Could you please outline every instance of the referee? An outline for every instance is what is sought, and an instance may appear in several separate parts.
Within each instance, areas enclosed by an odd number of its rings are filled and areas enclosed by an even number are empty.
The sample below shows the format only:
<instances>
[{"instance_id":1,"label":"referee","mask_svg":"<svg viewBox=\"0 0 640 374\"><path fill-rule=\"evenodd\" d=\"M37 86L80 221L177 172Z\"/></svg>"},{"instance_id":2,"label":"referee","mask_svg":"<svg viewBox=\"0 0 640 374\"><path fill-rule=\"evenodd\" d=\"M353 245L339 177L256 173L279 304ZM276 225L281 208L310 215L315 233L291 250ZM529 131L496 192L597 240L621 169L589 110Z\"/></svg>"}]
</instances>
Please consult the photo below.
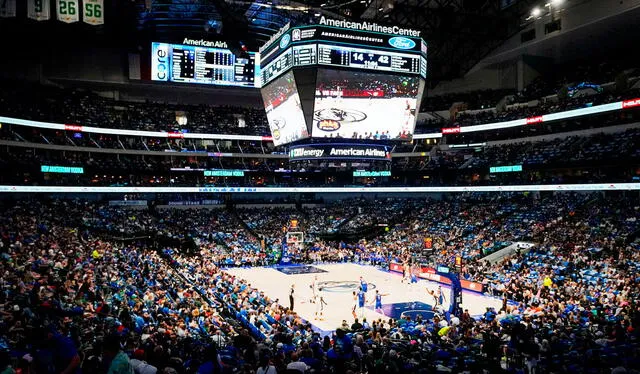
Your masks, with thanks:
<instances>
[{"instance_id":1,"label":"referee","mask_svg":"<svg viewBox=\"0 0 640 374\"><path fill-rule=\"evenodd\" d=\"M289 298L290 304L290 310L293 311L294 309L294 294L295 286L296 285L292 284L290 290Z\"/></svg>"}]
</instances>

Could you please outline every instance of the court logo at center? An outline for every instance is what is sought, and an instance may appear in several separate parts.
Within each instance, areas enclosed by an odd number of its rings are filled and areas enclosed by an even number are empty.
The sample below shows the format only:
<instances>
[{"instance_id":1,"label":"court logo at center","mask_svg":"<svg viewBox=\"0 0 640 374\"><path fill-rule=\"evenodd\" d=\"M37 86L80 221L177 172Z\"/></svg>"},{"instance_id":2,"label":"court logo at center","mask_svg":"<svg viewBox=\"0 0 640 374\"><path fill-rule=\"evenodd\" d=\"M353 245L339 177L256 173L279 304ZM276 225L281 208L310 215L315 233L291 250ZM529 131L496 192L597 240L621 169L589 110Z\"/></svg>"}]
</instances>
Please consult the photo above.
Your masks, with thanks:
<instances>
[{"instance_id":1,"label":"court logo at center","mask_svg":"<svg viewBox=\"0 0 640 374\"><path fill-rule=\"evenodd\" d=\"M341 126L340 122L330 119L324 119L317 122L317 127L321 130L330 132L335 131L337 131Z\"/></svg>"},{"instance_id":2,"label":"court logo at center","mask_svg":"<svg viewBox=\"0 0 640 374\"><path fill-rule=\"evenodd\" d=\"M318 282L318 289L322 289L327 292L350 292L359 290L360 283L356 281L324 281L322 282ZM375 284L369 283L368 286L368 290L372 290L376 289Z\"/></svg>"}]
</instances>

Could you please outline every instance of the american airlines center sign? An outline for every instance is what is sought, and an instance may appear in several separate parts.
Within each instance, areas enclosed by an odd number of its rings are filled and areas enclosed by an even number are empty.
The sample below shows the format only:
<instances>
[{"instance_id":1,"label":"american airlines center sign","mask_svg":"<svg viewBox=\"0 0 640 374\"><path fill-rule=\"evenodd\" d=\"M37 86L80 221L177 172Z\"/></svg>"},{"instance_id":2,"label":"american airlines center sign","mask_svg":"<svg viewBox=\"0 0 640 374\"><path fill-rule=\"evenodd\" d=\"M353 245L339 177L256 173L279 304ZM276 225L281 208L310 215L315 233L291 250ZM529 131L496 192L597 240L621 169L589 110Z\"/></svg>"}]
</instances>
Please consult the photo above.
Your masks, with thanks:
<instances>
[{"instance_id":1,"label":"american airlines center sign","mask_svg":"<svg viewBox=\"0 0 640 374\"><path fill-rule=\"evenodd\" d=\"M290 160L316 160L337 159L372 160L391 161L391 154L388 147L383 145L355 144L314 144L289 147L289 156Z\"/></svg>"}]
</instances>

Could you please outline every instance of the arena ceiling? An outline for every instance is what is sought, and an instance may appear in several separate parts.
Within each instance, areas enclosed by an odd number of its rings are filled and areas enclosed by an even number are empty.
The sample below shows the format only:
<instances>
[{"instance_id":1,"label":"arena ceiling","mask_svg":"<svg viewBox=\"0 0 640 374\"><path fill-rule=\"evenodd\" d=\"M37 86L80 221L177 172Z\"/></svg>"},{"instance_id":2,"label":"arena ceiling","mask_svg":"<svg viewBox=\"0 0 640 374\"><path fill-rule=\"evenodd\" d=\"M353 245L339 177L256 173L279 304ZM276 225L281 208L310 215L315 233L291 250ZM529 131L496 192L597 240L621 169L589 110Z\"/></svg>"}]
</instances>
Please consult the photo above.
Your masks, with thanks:
<instances>
[{"instance_id":1,"label":"arena ceiling","mask_svg":"<svg viewBox=\"0 0 640 374\"><path fill-rule=\"evenodd\" d=\"M219 34L225 38L240 41L251 49L257 48L281 27L290 22L294 25L313 22L323 15L335 18L373 21L383 24L397 25L421 30L429 46L429 85L433 86L440 81L459 77L508 37L519 30L523 19L536 2L532 0L300 0L296 1L276 0L245 1L239 0L134 0L136 5L138 31L147 39L180 36L205 37Z\"/></svg>"}]
</instances>

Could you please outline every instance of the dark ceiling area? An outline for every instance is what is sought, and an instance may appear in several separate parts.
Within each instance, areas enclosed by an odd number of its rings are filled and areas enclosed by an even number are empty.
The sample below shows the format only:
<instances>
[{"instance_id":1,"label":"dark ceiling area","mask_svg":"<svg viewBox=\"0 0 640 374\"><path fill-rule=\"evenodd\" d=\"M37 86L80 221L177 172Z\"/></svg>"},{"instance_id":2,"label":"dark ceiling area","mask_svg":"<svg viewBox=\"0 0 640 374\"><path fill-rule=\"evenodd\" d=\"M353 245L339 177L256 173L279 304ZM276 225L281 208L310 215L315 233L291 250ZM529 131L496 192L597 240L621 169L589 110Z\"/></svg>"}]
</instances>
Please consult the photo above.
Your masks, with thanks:
<instances>
[{"instance_id":1,"label":"dark ceiling area","mask_svg":"<svg viewBox=\"0 0 640 374\"><path fill-rule=\"evenodd\" d=\"M279 29L288 23L295 25L315 22L321 16L354 20L364 20L381 24L397 25L421 30L429 46L429 85L433 87L437 82L460 77L494 48L511 35L519 30L523 17L531 8L534 0L309 0L294 1L186 0L136 0L138 31L142 33L144 39L185 37L221 37L233 43L239 42L251 49L257 48Z\"/></svg>"},{"instance_id":2,"label":"dark ceiling area","mask_svg":"<svg viewBox=\"0 0 640 374\"><path fill-rule=\"evenodd\" d=\"M428 84L431 88L441 81L460 77L503 41L520 30L522 21L536 1L532 0L302 0L298 1L266 0L254 1L230 0L114 0L105 2L105 25L97 27L78 23L71 25L58 22L35 22L26 18L26 3L19 2L18 15L15 19L0 19L0 31L5 35L21 35L20 39L7 40L9 44L35 43L44 47L66 40L72 41L74 45L107 45L111 47L142 51L150 41L180 40L186 37L225 40L232 46L241 44L254 51L285 24L299 25L317 22L320 16L343 19L373 22L383 25L396 25L420 30L429 47L428 58Z\"/></svg>"}]
</instances>

